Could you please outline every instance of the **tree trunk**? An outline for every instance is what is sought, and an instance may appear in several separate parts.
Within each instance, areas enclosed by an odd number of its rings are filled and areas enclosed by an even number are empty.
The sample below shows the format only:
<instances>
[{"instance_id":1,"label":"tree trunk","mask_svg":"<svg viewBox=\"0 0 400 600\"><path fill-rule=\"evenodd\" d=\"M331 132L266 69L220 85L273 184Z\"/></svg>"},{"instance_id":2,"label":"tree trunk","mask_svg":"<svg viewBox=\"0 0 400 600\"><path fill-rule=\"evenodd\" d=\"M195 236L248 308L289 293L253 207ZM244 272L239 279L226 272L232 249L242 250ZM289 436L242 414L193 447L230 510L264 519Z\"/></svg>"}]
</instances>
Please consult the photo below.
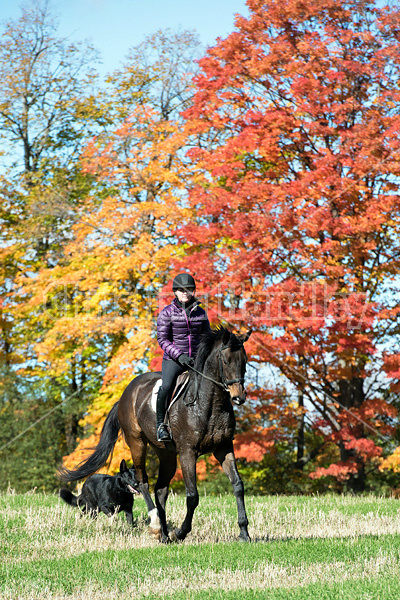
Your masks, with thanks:
<instances>
[{"instance_id":1,"label":"tree trunk","mask_svg":"<svg viewBox=\"0 0 400 600\"><path fill-rule=\"evenodd\" d=\"M303 465L304 452L304 414L303 410L304 406L304 397L303 392L301 389L298 396L298 404L300 412L298 417L297 440L297 463L302 471L304 464Z\"/></svg>"},{"instance_id":2,"label":"tree trunk","mask_svg":"<svg viewBox=\"0 0 400 600\"><path fill-rule=\"evenodd\" d=\"M352 450L347 450L342 442L339 446L341 459L342 461L346 461L350 459L354 459L357 463L358 467L356 474L351 474L347 482L347 488L351 493L356 494L360 493L364 491L366 486L365 465L358 455Z\"/></svg>"}]
</instances>

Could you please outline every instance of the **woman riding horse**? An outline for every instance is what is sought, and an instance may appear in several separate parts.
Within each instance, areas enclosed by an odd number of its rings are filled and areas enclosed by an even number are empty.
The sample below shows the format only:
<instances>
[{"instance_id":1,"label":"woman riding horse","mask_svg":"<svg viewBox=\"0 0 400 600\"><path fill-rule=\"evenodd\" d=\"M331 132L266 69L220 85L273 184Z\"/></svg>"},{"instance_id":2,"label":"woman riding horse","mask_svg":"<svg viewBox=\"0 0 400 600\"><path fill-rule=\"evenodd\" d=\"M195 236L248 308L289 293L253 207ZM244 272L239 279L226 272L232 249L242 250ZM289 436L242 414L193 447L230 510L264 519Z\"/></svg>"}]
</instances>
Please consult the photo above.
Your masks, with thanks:
<instances>
[{"instance_id":1,"label":"woman riding horse","mask_svg":"<svg viewBox=\"0 0 400 600\"><path fill-rule=\"evenodd\" d=\"M244 379L247 359L244 345L250 334L235 335L223 327L212 330L207 325L209 321L203 318L202 327L207 329L201 338L188 384L169 409L169 421L173 439L166 443L157 439L156 414L153 405L153 393L160 379L161 372L143 373L132 380L123 393L119 401L113 406L104 423L99 442L92 454L74 470L60 469L61 480L68 482L76 481L87 477L105 465L118 439L121 429L129 447L142 494L149 512L151 532L165 543L172 539L183 540L191 530L194 513L199 501L196 479L196 463L199 456L212 452L231 482L238 509L239 540L250 541L244 498L244 487L237 469L233 448L233 439L235 428L235 419L232 403L239 405L245 401ZM176 471L178 454L179 455L186 492L186 515L182 524L169 535L165 509L170 483ZM154 449L160 461L157 481L155 487L155 505L150 494L146 469L146 450L149 443ZM193 348L187 353L179 348L177 358L186 353L190 359ZM187 274L186 284L190 281Z\"/></svg>"},{"instance_id":2,"label":"woman riding horse","mask_svg":"<svg viewBox=\"0 0 400 600\"><path fill-rule=\"evenodd\" d=\"M173 291L175 295L174 301L162 310L157 321L157 340L164 353L162 364L162 385L159 389L157 397L157 440L162 443L171 441L170 433L164 422L165 413L178 376L188 367L193 367L195 357L201 335L211 329L206 313L194 296L196 286L194 278L185 272L176 276L173 281Z\"/></svg>"}]
</instances>

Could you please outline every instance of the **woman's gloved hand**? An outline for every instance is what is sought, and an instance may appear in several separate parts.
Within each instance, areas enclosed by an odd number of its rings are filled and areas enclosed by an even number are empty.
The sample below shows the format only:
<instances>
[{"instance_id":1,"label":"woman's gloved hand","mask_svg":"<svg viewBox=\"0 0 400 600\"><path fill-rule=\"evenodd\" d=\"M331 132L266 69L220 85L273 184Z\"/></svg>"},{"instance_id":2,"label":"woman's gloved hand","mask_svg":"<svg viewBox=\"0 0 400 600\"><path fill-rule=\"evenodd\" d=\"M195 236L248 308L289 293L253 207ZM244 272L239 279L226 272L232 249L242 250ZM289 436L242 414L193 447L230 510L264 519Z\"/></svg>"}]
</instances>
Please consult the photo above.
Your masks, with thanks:
<instances>
[{"instance_id":1,"label":"woman's gloved hand","mask_svg":"<svg viewBox=\"0 0 400 600\"><path fill-rule=\"evenodd\" d=\"M188 355L186 354L181 354L178 359L179 364L182 366L186 366L193 367L194 365L194 359Z\"/></svg>"}]
</instances>

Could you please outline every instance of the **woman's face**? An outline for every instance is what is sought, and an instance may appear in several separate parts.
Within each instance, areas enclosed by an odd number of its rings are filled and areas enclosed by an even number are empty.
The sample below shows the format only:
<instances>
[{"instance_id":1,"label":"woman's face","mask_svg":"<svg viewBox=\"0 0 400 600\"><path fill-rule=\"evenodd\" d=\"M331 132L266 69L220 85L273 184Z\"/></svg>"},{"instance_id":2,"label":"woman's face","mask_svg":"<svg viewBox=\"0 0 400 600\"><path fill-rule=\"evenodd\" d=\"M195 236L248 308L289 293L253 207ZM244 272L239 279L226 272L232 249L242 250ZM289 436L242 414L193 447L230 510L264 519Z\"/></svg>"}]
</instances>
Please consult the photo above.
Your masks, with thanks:
<instances>
[{"instance_id":1,"label":"woman's face","mask_svg":"<svg viewBox=\"0 0 400 600\"><path fill-rule=\"evenodd\" d=\"M178 288L175 292L177 298L181 303L185 304L190 301L190 300L193 296L195 290L188 289Z\"/></svg>"}]
</instances>

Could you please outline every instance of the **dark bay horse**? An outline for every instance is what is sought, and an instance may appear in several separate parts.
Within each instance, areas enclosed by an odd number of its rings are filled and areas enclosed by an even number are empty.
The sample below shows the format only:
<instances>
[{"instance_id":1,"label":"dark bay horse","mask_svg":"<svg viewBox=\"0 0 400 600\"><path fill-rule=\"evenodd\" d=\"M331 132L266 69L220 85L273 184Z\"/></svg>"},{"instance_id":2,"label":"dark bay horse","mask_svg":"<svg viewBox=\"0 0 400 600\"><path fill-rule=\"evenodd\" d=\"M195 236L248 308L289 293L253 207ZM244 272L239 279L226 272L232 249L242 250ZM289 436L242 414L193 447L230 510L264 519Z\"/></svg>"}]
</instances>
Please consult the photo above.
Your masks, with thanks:
<instances>
[{"instance_id":1,"label":"dark bay horse","mask_svg":"<svg viewBox=\"0 0 400 600\"><path fill-rule=\"evenodd\" d=\"M235 419L232 402L239 405L245 401L244 379L246 364L244 345L250 334L235 335L221 326L203 336L186 389L170 407L169 420L173 441L168 443L156 442L156 416L152 403L153 388L161 376L161 372L150 372L137 376L127 387L106 418L99 442L94 451L76 470L60 469L60 479L71 482L91 475L105 464L118 438L121 429L130 448L133 462L151 520L150 526L152 533L165 542L169 542L165 508L170 482L176 471L178 453L179 455L186 491L187 513L182 525L171 534L172 540L183 540L191 530L193 515L199 501L196 480L196 462L199 456L212 452L220 463L232 485L238 508L239 540L250 541L244 498L244 487L237 470L232 441L235 428ZM148 479L145 468L146 450L148 442L154 447L160 462L158 477L155 488L155 506L149 492Z\"/></svg>"}]
</instances>

